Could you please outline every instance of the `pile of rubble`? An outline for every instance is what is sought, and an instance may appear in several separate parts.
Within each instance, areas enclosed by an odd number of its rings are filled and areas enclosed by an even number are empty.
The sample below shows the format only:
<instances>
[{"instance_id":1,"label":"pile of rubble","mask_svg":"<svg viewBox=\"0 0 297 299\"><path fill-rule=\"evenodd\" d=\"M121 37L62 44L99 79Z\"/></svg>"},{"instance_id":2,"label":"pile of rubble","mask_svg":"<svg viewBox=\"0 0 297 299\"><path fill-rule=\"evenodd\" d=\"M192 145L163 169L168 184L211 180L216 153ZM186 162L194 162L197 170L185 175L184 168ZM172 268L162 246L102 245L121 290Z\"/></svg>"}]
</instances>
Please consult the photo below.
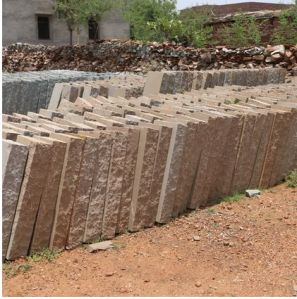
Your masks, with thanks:
<instances>
[{"instance_id":1,"label":"pile of rubble","mask_svg":"<svg viewBox=\"0 0 297 299\"><path fill-rule=\"evenodd\" d=\"M141 97L133 97L131 91L142 83L137 77L130 77L124 86L118 85L117 91L100 81L70 84L55 89L50 104L51 110L42 109L38 113L3 115L3 258L13 259L47 247L61 250L100 239L111 239L117 234L127 231L137 231L158 223L166 223L189 209L197 209L212 200L250 188L267 188L281 181L289 171L297 167L297 115L296 80L283 84L270 84L284 81L285 73L283 69L270 69L263 70L237 70L198 72L149 72ZM233 83L242 83L240 88ZM101 96L104 91L109 97Z\"/></svg>"},{"instance_id":2,"label":"pile of rubble","mask_svg":"<svg viewBox=\"0 0 297 299\"><path fill-rule=\"evenodd\" d=\"M277 66L285 68L292 74L297 74L297 45L283 45L262 47L240 48L236 49L219 46L215 48L201 49L174 44L164 43L160 44L155 42L151 43L143 43L135 41L129 41L123 42L115 40L113 41L106 41L79 46L65 46L57 47L35 46L24 44L17 44L11 45L3 49L3 71L11 72L24 71L58 69L67 69L97 72L121 72L126 71L141 72L145 73L149 71L166 70L200 70L234 68L250 68L270 66Z\"/></svg>"}]
</instances>

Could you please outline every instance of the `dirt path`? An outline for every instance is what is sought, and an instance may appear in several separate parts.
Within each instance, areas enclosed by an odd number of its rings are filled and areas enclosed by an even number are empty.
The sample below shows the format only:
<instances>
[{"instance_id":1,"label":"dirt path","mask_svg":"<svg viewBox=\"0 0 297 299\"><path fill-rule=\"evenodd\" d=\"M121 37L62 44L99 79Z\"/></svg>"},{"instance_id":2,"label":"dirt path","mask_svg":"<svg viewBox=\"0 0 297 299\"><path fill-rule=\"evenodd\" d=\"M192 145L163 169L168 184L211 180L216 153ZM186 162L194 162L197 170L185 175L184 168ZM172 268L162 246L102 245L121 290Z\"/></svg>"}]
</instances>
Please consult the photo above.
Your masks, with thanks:
<instances>
[{"instance_id":1,"label":"dirt path","mask_svg":"<svg viewBox=\"0 0 297 299\"><path fill-rule=\"evenodd\" d=\"M244 198L237 202L224 202L206 209L188 214L167 225L150 229L134 234L126 234L115 239L116 248L105 252L89 253L82 247L71 251L64 252L52 262L31 262L33 266L29 270L25 267L15 276L8 278L9 271L6 270L3 276L3 292L5 296L204 296L290 296L297 295L297 189L291 189L281 185L263 193L259 198ZM25 261L19 261L8 266L16 267Z\"/></svg>"}]
</instances>

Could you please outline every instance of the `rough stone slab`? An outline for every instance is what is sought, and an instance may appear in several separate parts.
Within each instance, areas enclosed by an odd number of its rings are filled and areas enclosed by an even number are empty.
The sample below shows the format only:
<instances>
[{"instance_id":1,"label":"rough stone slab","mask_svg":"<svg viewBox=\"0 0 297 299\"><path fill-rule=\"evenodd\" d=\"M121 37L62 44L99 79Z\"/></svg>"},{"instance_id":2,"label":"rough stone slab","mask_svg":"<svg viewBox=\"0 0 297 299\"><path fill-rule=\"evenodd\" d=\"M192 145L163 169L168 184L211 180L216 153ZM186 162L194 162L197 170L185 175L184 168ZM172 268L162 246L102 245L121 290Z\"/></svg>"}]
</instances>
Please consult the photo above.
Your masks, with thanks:
<instances>
[{"instance_id":1,"label":"rough stone slab","mask_svg":"<svg viewBox=\"0 0 297 299\"><path fill-rule=\"evenodd\" d=\"M83 242L84 233L85 229L87 214L89 203L94 174L95 172L96 163L98 156L98 150L100 142L97 138L85 137L80 134L79 137L85 138L85 142L82 156L75 196L71 218L69 231L68 235L66 248L69 249L74 247L78 245Z\"/></svg>"},{"instance_id":2,"label":"rough stone slab","mask_svg":"<svg viewBox=\"0 0 297 299\"><path fill-rule=\"evenodd\" d=\"M53 110L57 109L60 103L62 91L63 89L63 83L56 83L53 90L51 98L49 104L48 108L51 110Z\"/></svg>"},{"instance_id":3,"label":"rough stone slab","mask_svg":"<svg viewBox=\"0 0 297 299\"><path fill-rule=\"evenodd\" d=\"M256 120L256 115L246 115L243 129L239 151L234 172L232 181L231 194L238 192L244 191L248 186L250 179L248 176L248 170L250 164L252 168L253 166L254 160L251 161L250 153L253 135L254 128Z\"/></svg>"},{"instance_id":4,"label":"rough stone slab","mask_svg":"<svg viewBox=\"0 0 297 299\"><path fill-rule=\"evenodd\" d=\"M123 179L125 170L125 163L127 140L127 134L122 132L114 132L114 138L112 148L111 158L109 170L107 186L106 193L106 198L104 207L104 211L102 225L102 231L101 238L105 239L109 239L114 237L115 235L119 210L122 192Z\"/></svg>"},{"instance_id":5,"label":"rough stone slab","mask_svg":"<svg viewBox=\"0 0 297 299\"><path fill-rule=\"evenodd\" d=\"M6 257L9 261L19 257L28 255L35 221L37 216L40 200L47 178L47 173L44 169L48 169L52 154L50 145L37 141L33 138L22 136L18 136L18 142L28 145L29 149L28 158L25 171L15 215L11 233L11 235Z\"/></svg>"},{"instance_id":6,"label":"rough stone slab","mask_svg":"<svg viewBox=\"0 0 297 299\"><path fill-rule=\"evenodd\" d=\"M38 213L36 220L35 225L30 252L35 252L43 249L49 247L49 245L55 212L56 202L58 194L63 165L66 149L67 144L51 138L34 137L37 139L52 145L52 158L49 165L48 172L47 180L41 198Z\"/></svg>"},{"instance_id":7,"label":"rough stone slab","mask_svg":"<svg viewBox=\"0 0 297 299\"><path fill-rule=\"evenodd\" d=\"M14 142L9 140L2 140L2 260L4 260L6 256L9 241L13 222L16 210L19 195L26 163L28 154L28 147L19 143Z\"/></svg>"},{"instance_id":8,"label":"rough stone slab","mask_svg":"<svg viewBox=\"0 0 297 299\"><path fill-rule=\"evenodd\" d=\"M278 128L280 131L279 141L277 147L277 151L275 156L272 170L270 178L269 186L273 186L279 183L285 178L286 174L282 173L282 171L283 165L288 158L288 156L285 156L286 152L286 151L289 147L289 137L291 122L291 118L292 112L284 112L283 115L282 119L278 123Z\"/></svg>"},{"instance_id":9,"label":"rough stone slab","mask_svg":"<svg viewBox=\"0 0 297 299\"><path fill-rule=\"evenodd\" d=\"M129 222L129 227L127 228L131 231L136 231L144 227L150 218L152 211L147 210L147 205L149 200L151 200L150 193L154 168L155 161L157 150L159 131L154 129L148 128L141 128L140 133L137 162L136 167L131 206Z\"/></svg>"},{"instance_id":10,"label":"rough stone slab","mask_svg":"<svg viewBox=\"0 0 297 299\"><path fill-rule=\"evenodd\" d=\"M196 154L197 156L195 145L196 147L196 138L195 140L196 135L197 125L194 123L188 122L187 125L186 135L185 137L183 153L182 162L178 179L177 184L176 194L173 207L172 216L176 217L186 209L187 203L187 199L185 195L187 191L186 188L186 182L192 180L191 171L192 166L195 162Z\"/></svg>"},{"instance_id":11,"label":"rough stone slab","mask_svg":"<svg viewBox=\"0 0 297 299\"><path fill-rule=\"evenodd\" d=\"M125 232L128 228L129 220L130 209L132 198L134 177L135 173L137 158L139 139L139 128L129 128L128 130L127 143L125 163L125 169L123 178L121 199L118 216L116 231L116 233L121 233Z\"/></svg>"},{"instance_id":12,"label":"rough stone slab","mask_svg":"<svg viewBox=\"0 0 297 299\"><path fill-rule=\"evenodd\" d=\"M239 150L240 143L242 131L244 120L244 116L240 115L232 119L231 128L228 134L228 138L223 154L223 158L221 161L222 166L220 171L217 175L217 182L214 187L216 191L215 197L222 198L230 194L232 179Z\"/></svg>"},{"instance_id":13,"label":"rough stone slab","mask_svg":"<svg viewBox=\"0 0 297 299\"><path fill-rule=\"evenodd\" d=\"M221 195L221 191L220 187L217 183L217 177L223 170L222 161L226 158L223 154L225 151L225 147L228 147L228 143L232 122L232 117L228 116L224 116L217 119L218 124L214 133L212 136L213 142L212 140L212 145L213 149L210 152L208 167L206 177L206 186L208 186L208 193L201 204L204 205L206 204L207 200L217 199Z\"/></svg>"},{"instance_id":14,"label":"rough stone slab","mask_svg":"<svg viewBox=\"0 0 297 299\"><path fill-rule=\"evenodd\" d=\"M279 145L279 143L281 139L282 129L282 125L285 114L281 112L277 112L275 115L273 126L268 147L266 153L265 161L263 166L259 187L262 188L266 188L270 187L270 180L273 169L274 160L275 160L277 153L277 149Z\"/></svg>"},{"instance_id":15,"label":"rough stone slab","mask_svg":"<svg viewBox=\"0 0 297 299\"><path fill-rule=\"evenodd\" d=\"M56 205L56 209L50 243L50 248L54 248L58 250L64 249L66 244L69 228L71 216L75 195L75 193L78 182L79 173L84 143L84 140L75 136L71 135L52 133L51 137L62 141L67 142L67 146L65 155L64 160L62 173Z\"/></svg>"},{"instance_id":16,"label":"rough stone slab","mask_svg":"<svg viewBox=\"0 0 297 299\"><path fill-rule=\"evenodd\" d=\"M110 249L114 248L113 247L113 243L110 241L102 241L104 242L100 242L88 245L87 248L88 252L92 253L93 252L94 252L101 250L105 250L103 251Z\"/></svg>"},{"instance_id":17,"label":"rough stone slab","mask_svg":"<svg viewBox=\"0 0 297 299\"><path fill-rule=\"evenodd\" d=\"M164 126L160 126L156 157L155 162L153 175L151 187L150 192L150 199L148 202L148 209L151 211L150 216L146 222L146 227L150 227L154 225L156 218L161 192L163 179L164 177L169 149L172 132L173 131L171 127Z\"/></svg>"},{"instance_id":18,"label":"rough stone slab","mask_svg":"<svg viewBox=\"0 0 297 299\"><path fill-rule=\"evenodd\" d=\"M89 132L94 134L99 140L98 150L98 154L92 186L87 216L84 237L82 242L88 242L93 241L101 237L103 215L106 196L106 192L109 169L111 157L111 153L113 141L113 137L111 134L104 132Z\"/></svg>"},{"instance_id":19,"label":"rough stone slab","mask_svg":"<svg viewBox=\"0 0 297 299\"><path fill-rule=\"evenodd\" d=\"M165 172L163 180L159 204L157 214L156 221L160 223L167 223L171 218L176 193L176 189L179 173L180 167L182 162L183 150L186 132L186 126L181 124L173 124L172 127L173 128L166 165ZM158 121L154 122L161 125L163 124L168 126L171 124L169 122Z\"/></svg>"},{"instance_id":20,"label":"rough stone slab","mask_svg":"<svg viewBox=\"0 0 297 299\"><path fill-rule=\"evenodd\" d=\"M261 136L254 165L253 172L250 180L249 187L250 188L255 188L259 187L260 180L264 163L269 142L271 133L273 127L274 117L275 117L273 113L270 112L266 114L265 121L261 132Z\"/></svg>"}]
</instances>

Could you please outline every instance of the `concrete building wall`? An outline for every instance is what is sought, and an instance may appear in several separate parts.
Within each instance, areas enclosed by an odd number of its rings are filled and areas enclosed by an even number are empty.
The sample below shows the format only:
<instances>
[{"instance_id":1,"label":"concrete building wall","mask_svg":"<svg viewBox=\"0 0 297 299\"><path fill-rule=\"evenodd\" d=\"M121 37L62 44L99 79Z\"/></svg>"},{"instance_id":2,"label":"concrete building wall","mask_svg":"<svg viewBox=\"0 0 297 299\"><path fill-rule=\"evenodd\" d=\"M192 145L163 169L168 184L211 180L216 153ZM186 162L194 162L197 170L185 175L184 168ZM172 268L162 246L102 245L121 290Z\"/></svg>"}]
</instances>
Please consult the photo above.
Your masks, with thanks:
<instances>
[{"instance_id":1,"label":"concrete building wall","mask_svg":"<svg viewBox=\"0 0 297 299\"><path fill-rule=\"evenodd\" d=\"M63 19L59 19L55 14L53 8L54 4L54 0L3 0L3 30L2 39L3 45L6 45L17 42L21 42L35 44L61 45L69 43L69 32L66 23ZM129 39L129 25L123 18L120 12L116 11L106 15L100 24L100 39L111 39L115 38L122 39ZM38 39L37 15L50 16L50 40L42 40ZM79 40L81 44L85 43L89 41L88 30L87 26L81 26ZM78 43L78 36L74 31L73 36L73 42Z\"/></svg>"}]
</instances>

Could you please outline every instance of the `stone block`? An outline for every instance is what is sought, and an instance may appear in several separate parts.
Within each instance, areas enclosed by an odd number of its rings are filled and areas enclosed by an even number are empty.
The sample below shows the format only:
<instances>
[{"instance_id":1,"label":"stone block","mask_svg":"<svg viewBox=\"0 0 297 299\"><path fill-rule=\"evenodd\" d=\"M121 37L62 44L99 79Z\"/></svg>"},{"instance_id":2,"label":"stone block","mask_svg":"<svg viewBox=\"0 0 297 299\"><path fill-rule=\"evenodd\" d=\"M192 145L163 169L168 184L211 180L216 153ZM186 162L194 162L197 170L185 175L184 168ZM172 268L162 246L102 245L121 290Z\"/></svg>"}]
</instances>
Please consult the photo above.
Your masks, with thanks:
<instances>
[{"instance_id":1,"label":"stone block","mask_svg":"<svg viewBox=\"0 0 297 299\"><path fill-rule=\"evenodd\" d=\"M69 228L71 217L75 196L76 188L78 183L79 173L83 150L84 144L84 140L76 136L56 133L52 133L51 137L67 143L66 151L63 164L62 176L61 177L58 195L57 199L55 215L50 242L50 248L54 248L58 250L64 249L66 245Z\"/></svg>"},{"instance_id":2,"label":"stone block","mask_svg":"<svg viewBox=\"0 0 297 299\"><path fill-rule=\"evenodd\" d=\"M20 192L12 229L6 258L10 261L22 256L26 256L29 252L34 226L38 211L41 197L44 189L48 173L43 170L48 169L52 154L51 150L51 146L33 138L24 136L18 136L17 141L28 146L29 151L23 180Z\"/></svg>"},{"instance_id":3,"label":"stone block","mask_svg":"<svg viewBox=\"0 0 297 299\"><path fill-rule=\"evenodd\" d=\"M24 172L28 154L28 147L19 143L8 140L2 140L2 259L5 259L10 238L11 231L13 223L17 205Z\"/></svg>"}]
</instances>

